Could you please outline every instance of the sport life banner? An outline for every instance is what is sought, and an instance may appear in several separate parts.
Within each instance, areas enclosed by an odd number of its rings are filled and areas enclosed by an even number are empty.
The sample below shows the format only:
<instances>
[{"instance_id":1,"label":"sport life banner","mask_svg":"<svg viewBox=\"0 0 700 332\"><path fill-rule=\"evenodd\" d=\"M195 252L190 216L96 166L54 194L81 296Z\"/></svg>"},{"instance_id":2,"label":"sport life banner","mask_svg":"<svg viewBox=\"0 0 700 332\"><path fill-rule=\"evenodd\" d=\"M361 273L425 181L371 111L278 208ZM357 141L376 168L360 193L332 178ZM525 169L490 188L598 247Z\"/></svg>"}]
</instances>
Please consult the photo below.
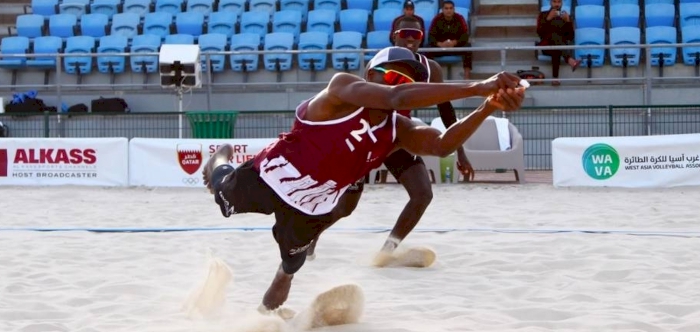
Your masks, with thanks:
<instances>
[{"instance_id":1,"label":"sport life banner","mask_svg":"<svg viewBox=\"0 0 700 332\"><path fill-rule=\"evenodd\" d=\"M652 188L700 185L700 134L685 134L683 135L673 135L617 137L559 138L552 142L553 186L599 186L641 188Z\"/></svg>"},{"instance_id":2,"label":"sport life banner","mask_svg":"<svg viewBox=\"0 0 700 332\"><path fill-rule=\"evenodd\" d=\"M203 187L202 178L203 167L219 146L225 143L232 145L234 149L234 154L231 165L235 167L246 161L251 159L260 151L275 140L273 138L265 139L157 139L135 138L129 142L129 160L130 186L176 187Z\"/></svg>"},{"instance_id":3,"label":"sport life banner","mask_svg":"<svg viewBox=\"0 0 700 332\"><path fill-rule=\"evenodd\" d=\"M124 138L2 138L0 142L0 185L77 185L100 186L128 186L128 140Z\"/></svg>"}]
</instances>

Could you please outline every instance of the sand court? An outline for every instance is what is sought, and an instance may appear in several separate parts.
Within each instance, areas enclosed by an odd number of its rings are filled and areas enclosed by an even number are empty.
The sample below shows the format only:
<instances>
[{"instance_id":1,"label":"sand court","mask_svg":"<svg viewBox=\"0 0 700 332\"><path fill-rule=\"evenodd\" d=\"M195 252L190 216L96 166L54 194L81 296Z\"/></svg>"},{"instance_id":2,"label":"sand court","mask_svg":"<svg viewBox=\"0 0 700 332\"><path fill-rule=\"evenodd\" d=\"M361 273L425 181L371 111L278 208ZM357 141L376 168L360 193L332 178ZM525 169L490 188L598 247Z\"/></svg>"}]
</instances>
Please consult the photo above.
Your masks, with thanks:
<instances>
[{"instance_id":1,"label":"sand court","mask_svg":"<svg viewBox=\"0 0 700 332\"><path fill-rule=\"evenodd\" d=\"M662 190L556 189L547 184L509 185L436 185L434 200L416 231L401 246L428 246L437 251L437 262L429 268L373 268L370 262L388 234L378 229L391 227L407 198L402 188L392 185L369 185L355 215L340 222L320 239L316 260L307 263L295 277L287 307L301 312L318 294L340 284L353 283L361 286L366 306L359 324L323 328L318 331L700 331L700 230L700 188L679 188ZM257 308L279 262L277 249L269 231L273 217L260 215L237 215L223 219L211 196L199 189L93 188L66 187L54 188L2 187L0 205L0 331L38 332L43 331L241 331L246 321L259 318ZM219 315L208 319L189 319L182 309L183 302L207 271L207 251L229 264L233 274ZM7 230L33 228L124 228L245 227L257 229L252 231L237 230L151 233L96 233L81 231L49 232Z\"/></svg>"}]
</instances>

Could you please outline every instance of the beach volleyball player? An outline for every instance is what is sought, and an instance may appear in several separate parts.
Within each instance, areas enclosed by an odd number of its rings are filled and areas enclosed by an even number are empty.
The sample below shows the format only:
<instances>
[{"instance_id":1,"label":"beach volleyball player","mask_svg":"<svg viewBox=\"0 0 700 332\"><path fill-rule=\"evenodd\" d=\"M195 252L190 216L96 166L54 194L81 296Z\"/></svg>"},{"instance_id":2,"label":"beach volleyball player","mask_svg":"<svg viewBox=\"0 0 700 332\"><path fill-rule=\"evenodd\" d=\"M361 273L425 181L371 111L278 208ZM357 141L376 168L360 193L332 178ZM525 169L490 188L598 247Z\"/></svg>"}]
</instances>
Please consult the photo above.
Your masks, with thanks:
<instances>
[{"instance_id":1,"label":"beach volleyball player","mask_svg":"<svg viewBox=\"0 0 700 332\"><path fill-rule=\"evenodd\" d=\"M229 217L233 214L254 212L275 215L275 223L271 230L278 245L282 262L261 302L267 310L278 309L287 299L294 274L301 268L306 259L306 251L317 236L335 222L331 212L349 188L371 170L381 165L392 151L400 147L417 155L447 156L459 148L487 117L496 110L511 111L519 109L524 97L524 88L517 86L521 78L509 73L500 73L484 81L473 83L425 83L428 71L407 48L389 47L377 53L374 67L367 71L365 79L346 73L335 74L327 86L312 98L301 103L296 110L296 119L290 131L285 133L250 160L235 169L228 163L234 154L231 145L222 145L206 164L203 171L204 181L214 198L223 216ZM444 133L427 126L418 126L409 119L398 115L394 110L420 108L472 96L488 97L473 113L457 122Z\"/></svg>"},{"instance_id":2,"label":"beach volleyball player","mask_svg":"<svg viewBox=\"0 0 700 332\"><path fill-rule=\"evenodd\" d=\"M431 202L433 195L432 186L428 176L428 171L422 158L412 154L404 149L399 149L389 155L383 163L392 175L405 189L410 198L399 215L392 229L380 250L374 263L377 266L384 266L392 263L415 267L428 267L434 260L435 256L432 251L414 252L408 251L402 255L395 255L394 251L416 226L420 220ZM404 47L412 51L418 60L426 67L428 76L427 81L433 83L443 83L442 68L437 62L417 52L425 36L423 31L421 22L414 16L401 16L396 23L396 29L393 33L394 46ZM362 184L358 184L358 189L347 193L343 203L338 205L334 211L336 219L340 219L351 214L356 207L362 195ZM472 180L475 174L462 146L456 149L457 167L467 181ZM455 110L450 101L445 101L437 105L440 117L445 127L449 127L457 121ZM318 244L318 238L312 244L307 252L309 259L315 258L315 248ZM400 115L411 118L411 109L396 111ZM368 62L368 69L372 67L374 63Z\"/></svg>"}]
</instances>

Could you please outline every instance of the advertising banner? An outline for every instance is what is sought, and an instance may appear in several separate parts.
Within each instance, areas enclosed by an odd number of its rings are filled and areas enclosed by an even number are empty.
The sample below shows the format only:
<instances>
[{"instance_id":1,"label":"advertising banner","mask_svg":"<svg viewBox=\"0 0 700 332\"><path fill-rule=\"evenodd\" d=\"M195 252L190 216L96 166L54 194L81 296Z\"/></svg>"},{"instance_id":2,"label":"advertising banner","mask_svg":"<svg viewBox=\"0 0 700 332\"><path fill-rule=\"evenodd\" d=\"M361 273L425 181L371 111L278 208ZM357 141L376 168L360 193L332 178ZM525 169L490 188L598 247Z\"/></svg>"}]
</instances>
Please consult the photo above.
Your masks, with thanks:
<instances>
[{"instance_id":1,"label":"advertising banner","mask_svg":"<svg viewBox=\"0 0 700 332\"><path fill-rule=\"evenodd\" d=\"M2 138L0 142L0 185L76 185L99 186L128 186L128 140L124 138Z\"/></svg>"},{"instance_id":2,"label":"advertising banner","mask_svg":"<svg viewBox=\"0 0 700 332\"><path fill-rule=\"evenodd\" d=\"M264 139L157 139L135 138L129 142L129 159L130 185L134 186L173 187L203 187L202 178L202 167L221 144L227 143L232 145L234 149L233 160L231 164L235 167L252 158L257 153L274 141L274 138Z\"/></svg>"},{"instance_id":3,"label":"advertising banner","mask_svg":"<svg viewBox=\"0 0 700 332\"><path fill-rule=\"evenodd\" d=\"M610 137L557 138L552 143L553 186L597 186L639 188L653 188L700 185L700 134L686 134L682 135L673 135Z\"/></svg>"}]
</instances>

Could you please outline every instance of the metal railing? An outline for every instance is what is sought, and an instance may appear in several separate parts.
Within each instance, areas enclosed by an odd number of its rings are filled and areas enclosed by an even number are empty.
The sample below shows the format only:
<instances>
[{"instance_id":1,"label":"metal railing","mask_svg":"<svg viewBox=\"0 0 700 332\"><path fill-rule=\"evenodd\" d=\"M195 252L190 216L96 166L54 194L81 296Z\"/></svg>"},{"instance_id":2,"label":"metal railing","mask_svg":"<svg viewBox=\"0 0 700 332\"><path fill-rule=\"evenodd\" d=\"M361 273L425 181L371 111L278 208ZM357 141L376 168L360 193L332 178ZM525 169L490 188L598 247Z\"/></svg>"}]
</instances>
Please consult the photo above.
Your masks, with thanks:
<instances>
[{"instance_id":1,"label":"metal railing","mask_svg":"<svg viewBox=\"0 0 700 332\"><path fill-rule=\"evenodd\" d=\"M533 51L556 50L584 50L591 49L604 50L605 57L609 58L609 49L641 49L640 56L640 66L643 70L641 76L624 77L626 84L634 84L644 86L644 104L652 104L651 99L653 84L659 82L672 82L682 80L694 83L700 82L700 63L696 64L693 76L669 76L657 77L653 76L652 63L652 48L676 48L678 52L677 57L682 59L682 47L700 47L700 43L691 43L687 44L678 43L674 44L605 45L534 46L510 46L455 48L451 49L437 48L422 48L418 51L443 52L459 52L463 51L478 52L496 51L500 52L500 70L507 70L509 65L508 60L508 52L517 51ZM100 89L112 91L127 88L141 89L145 87L160 87L160 83L141 83L134 82L126 84L70 84L62 81L62 75L75 75L64 72L62 60L66 57L102 57L117 56L130 57L136 53L57 53L53 54L3 54L3 58L16 58L55 57L57 61L55 68L56 76L54 84L14 84L0 83L0 89L23 89L38 88L54 90L61 104L62 90L72 90L80 88ZM324 50L247 51L201 52L206 68L211 68L211 55L222 55L226 56L254 54L258 55L283 54L297 55L302 54L340 54L344 53L359 54L360 64L358 73L362 75L365 64L364 55L380 51L377 49L328 49ZM291 87L311 85L323 85L327 83L323 81L307 82L302 81L286 82L244 82L240 83L228 82L214 82L211 69L202 74L203 87L209 99L213 89L219 87L246 86L268 86ZM618 82L623 78L611 77L585 77L579 78L555 79L561 81L580 83L590 82L597 83L603 83L613 81ZM158 56L157 51L148 53L137 53L140 56ZM537 81L548 82L555 80L551 78ZM533 64L538 61L533 58ZM679 62L677 65L685 66ZM93 58L92 64L96 63Z\"/></svg>"},{"instance_id":2,"label":"metal railing","mask_svg":"<svg viewBox=\"0 0 700 332\"><path fill-rule=\"evenodd\" d=\"M501 112L495 116L507 117L523 135L526 164L527 169L551 169L551 140L560 137L590 137L656 135L700 133L700 105L662 105L646 106L635 106L530 107L525 107L520 111L509 113ZM184 121L180 127L180 112L125 113L114 114L94 113L81 113L73 114L44 112L31 114L0 114L0 119L9 129L10 137L110 137L179 138L202 138L195 135L193 121ZM279 133L289 130L294 120L293 110L280 111L261 111L239 112L227 138L262 138L277 137ZM413 115L429 124L440 115L436 109L422 109L414 111ZM457 108L457 117L464 117L474 110L467 108Z\"/></svg>"}]
</instances>

